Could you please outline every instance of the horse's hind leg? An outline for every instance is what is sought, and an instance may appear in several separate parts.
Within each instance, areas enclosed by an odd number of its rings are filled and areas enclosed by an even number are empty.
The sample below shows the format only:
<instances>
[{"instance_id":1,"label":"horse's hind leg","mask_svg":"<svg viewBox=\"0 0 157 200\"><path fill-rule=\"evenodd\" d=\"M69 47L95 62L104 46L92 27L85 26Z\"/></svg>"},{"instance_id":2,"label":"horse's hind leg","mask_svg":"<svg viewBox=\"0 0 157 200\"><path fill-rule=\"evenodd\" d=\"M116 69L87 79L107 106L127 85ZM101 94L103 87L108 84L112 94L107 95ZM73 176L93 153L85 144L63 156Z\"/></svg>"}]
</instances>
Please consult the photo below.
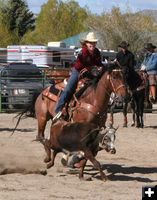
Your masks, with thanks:
<instances>
[{"instance_id":1,"label":"horse's hind leg","mask_svg":"<svg viewBox=\"0 0 157 200\"><path fill-rule=\"evenodd\" d=\"M132 121L131 125L132 127L135 126L136 113L135 112L135 103L133 99L132 98L131 102L132 116Z\"/></svg>"},{"instance_id":2,"label":"horse's hind leg","mask_svg":"<svg viewBox=\"0 0 157 200\"><path fill-rule=\"evenodd\" d=\"M42 120L38 121L38 135L36 137L37 141L38 140L44 139L44 133L47 122L47 120L45 119L40 119Z\"/></svg>"},{"instance_id":3,"label":"horse's hind leg","mask_svg":"<svg viewBox=\"0 0 157 200\"><path fill-rule=\"evenodd\" d=\"M38 122L38 133L36 137L36 139L40 141L40 140L44 139L44 133L47 122L50 118L49 116L48 109L48 105L47 101L49 101L41 95L40 95L37 100L35 106L35 110L36 118Z\"/></svg>"},{"instance_id":4,"label":"horse's hind leg","mask_svg":"<svg viewBox=\"0 0 157 200\"><path fill-rule=\"evenodd\" d=\"M46 139L42 142L44 145L45 150L46 154L46 158L45 156L44 162L46 163L51 161L51 154L50 141Z\"/></svg>"}]
</instances>

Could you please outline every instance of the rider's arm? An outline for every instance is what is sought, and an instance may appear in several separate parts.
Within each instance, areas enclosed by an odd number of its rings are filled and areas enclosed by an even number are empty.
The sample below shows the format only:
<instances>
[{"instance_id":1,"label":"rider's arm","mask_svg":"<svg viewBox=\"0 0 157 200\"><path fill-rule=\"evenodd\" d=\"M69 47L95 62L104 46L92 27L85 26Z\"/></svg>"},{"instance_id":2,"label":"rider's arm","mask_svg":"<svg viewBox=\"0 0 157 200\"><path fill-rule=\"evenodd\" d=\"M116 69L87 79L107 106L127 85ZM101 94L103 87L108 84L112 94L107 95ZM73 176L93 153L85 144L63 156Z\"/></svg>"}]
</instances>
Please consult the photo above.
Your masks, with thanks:
<instances>
[{"instance_id":1,"label":"rider's arm","mask_svg":"<svg viewBox=\"0 0 157 200\"><path fill-rule=\"evenodd\" d=\"M85 60L89 60L88 55L87 49L86 48L82 48L82 49L79 53L76 61L73 66L74 66L74 68L78 70L79 71L80 71L85 68L87 68L87 61Z\"/></svg>"}]
</instances>

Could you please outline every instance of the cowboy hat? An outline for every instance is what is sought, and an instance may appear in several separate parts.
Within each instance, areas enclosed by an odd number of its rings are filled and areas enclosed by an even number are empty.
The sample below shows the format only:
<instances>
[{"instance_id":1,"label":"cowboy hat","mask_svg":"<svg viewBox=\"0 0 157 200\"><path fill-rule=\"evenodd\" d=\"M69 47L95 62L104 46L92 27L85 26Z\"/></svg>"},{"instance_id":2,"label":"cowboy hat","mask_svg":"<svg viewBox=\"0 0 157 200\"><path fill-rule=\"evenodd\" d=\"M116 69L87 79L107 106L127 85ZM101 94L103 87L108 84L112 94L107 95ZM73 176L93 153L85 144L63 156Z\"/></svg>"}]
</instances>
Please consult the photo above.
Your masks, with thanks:
<instances>
[{"instance_id":1,"label":"cowboy hat","mask_svg":"<svg viewBox=\"0 0 157 200\"><path fill-rule=\"evenodd\" d=\"M89 32L86 36L84 40L86 42L97 42L99 40L95 37L97 36L93 33L95 32Z\"/></svg>"},{"instance_id":2,"label":"cowboy hat","mask_svg":"<svg viewBox=\"0 0 157 200\"><path fill-rule=\"evenodd\" d=\"M144 45L144 49L155 49L157 47L151 43L145 43Z\"/></svg>"},{"instance_id":3,"label":"cowboy hat","mask_svg":"<svg viewBox=\"0 0 157 200\"><path fill-rule=\"evenodd\" d=\"M129 45L130 44L125 41L122 41L118 46L118 47L123 48L127 48Z\"/></svg>"}]
</instances>

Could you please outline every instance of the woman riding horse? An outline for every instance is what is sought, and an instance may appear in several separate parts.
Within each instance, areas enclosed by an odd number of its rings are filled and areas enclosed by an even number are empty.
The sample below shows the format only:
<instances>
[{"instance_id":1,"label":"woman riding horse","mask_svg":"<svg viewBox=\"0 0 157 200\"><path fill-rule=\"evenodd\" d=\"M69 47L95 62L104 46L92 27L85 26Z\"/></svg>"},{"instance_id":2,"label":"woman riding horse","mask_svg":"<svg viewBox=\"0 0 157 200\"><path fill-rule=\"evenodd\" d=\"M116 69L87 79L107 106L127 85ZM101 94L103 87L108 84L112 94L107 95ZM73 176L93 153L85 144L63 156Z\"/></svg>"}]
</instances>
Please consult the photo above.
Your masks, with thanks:
<instances>
[{"instance_id":1,"label":"woman riding horse","mask_svg":"<svg viewBox=\"0 0 157 200\"><path fill-rule=\"evenodd\" d=\"M62 114L62 110L66 103L69 102L73 95L76 89L80 76L84 78L85 77L87 77L91 79L95 77L91 74L92 68L94 66L102 67L103 65L101 62L101 57L100 52L97 47L96 49L96 44L98 40L93 32L89 32L86 37L82 43L82 49L78 55L76 62L74 63L74 67L71 74L70 78L66 87L62 93L59 100L55 110L56 113L54 117L53 116L53 121L54 121L60 118Z\"/></svg>"}]
</instances>

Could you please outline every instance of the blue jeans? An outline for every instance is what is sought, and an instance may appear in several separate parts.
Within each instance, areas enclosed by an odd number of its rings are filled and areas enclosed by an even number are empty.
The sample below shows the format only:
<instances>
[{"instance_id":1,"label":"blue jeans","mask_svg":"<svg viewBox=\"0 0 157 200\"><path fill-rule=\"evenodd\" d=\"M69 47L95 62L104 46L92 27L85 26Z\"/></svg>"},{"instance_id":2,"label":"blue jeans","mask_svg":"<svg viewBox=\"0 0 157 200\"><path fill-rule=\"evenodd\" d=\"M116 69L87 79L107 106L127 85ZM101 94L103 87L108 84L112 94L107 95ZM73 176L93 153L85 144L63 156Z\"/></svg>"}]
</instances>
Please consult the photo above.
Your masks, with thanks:
<instances>
[{"instance_id":1,"label":"blue jeans","mask_svg":"<svg viewBox=\"0 0 157 200\"><path fill-rule=\"evenodd\" d=\"M72 71L71 75L68 81L67 85L64 90L61 94L60 98L56 107L55 111L57 114L60 110L61 112L66 103L70 101L76 89L78 83L79 77L79 73L80 75L79 71L78 71L74 68Z\"/></svg>"}]
</instances>

